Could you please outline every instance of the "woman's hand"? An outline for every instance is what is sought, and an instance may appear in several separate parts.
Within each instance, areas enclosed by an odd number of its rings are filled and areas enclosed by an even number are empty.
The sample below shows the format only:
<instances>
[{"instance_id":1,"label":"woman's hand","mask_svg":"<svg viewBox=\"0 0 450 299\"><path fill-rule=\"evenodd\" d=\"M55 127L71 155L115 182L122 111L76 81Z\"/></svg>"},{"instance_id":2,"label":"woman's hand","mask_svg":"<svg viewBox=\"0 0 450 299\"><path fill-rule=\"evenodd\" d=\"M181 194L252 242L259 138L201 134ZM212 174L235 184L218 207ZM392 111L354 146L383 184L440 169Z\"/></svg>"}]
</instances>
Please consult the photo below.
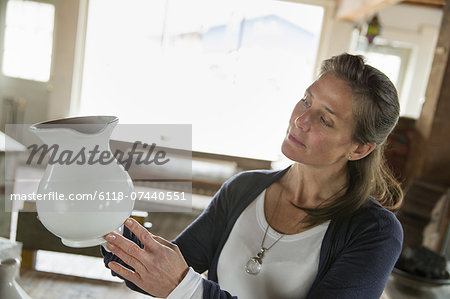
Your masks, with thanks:
<instances>
[{"instance_id":1,"label":"woman's hand","mask_svg":"<svg viewBox=\"0 0 450 299\"><path fill-rule=\"evenodd\" d=\"M157 297L167 297L183 279L189 268L180 251L178 246L158 236L154 236L136 221L130 218L124 223L139 239L145 247L142 249L135 243L120 235L113 233L108 234L105 238L108 242L106 246L113 253L134 269L133 271L115 262L108 263L109 268L126 279L132 282L143 290Z\"/></svg>"}]
</instances>

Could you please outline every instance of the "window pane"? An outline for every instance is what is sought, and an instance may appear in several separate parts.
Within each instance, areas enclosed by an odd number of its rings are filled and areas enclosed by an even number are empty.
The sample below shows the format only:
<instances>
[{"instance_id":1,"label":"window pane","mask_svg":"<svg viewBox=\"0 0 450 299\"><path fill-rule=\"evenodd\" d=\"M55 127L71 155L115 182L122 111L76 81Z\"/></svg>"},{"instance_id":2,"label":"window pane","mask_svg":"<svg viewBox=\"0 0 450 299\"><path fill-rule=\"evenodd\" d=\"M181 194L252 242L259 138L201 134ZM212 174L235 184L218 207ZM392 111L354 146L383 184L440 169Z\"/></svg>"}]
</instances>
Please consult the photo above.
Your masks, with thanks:
<instances>
[{"instance_id":1,"label":"window pane","mask_svg":"<svg viewBox=\"0 0 450 299\"><path fill-rule=\"evenodd\" d=\"M8 76L39 81L48 81L50 76L51 61L53 38L54 14L55 12L54 5L50 4L31 1L8 0L6 10L6 22L4 46L3 61L3 73Z\"/></svg>"},{"instance_id":2,"label":"window pane","mask_svg":"<svg viewBox=\"0 0 450 299\"><path fill-rule=\"evenodd\" d=\"M160 1L90 0L85 67L82 91L81 114L108 113L119 115L122 123L193 123L193 150L277 160L291 110L313 78L313 71L321 29L323 11L321 7L281 1L266 1L182 0ZM110 6L118 6L117 15L110 16L116 9Z\"/></svg>"},{"instance_id":3,"label":"window pane","mask_svg":"<svg viewBox=\"0 0 450 299\"><path fill-rule=\"evenodd\" d=\"M405 82L406 74L406 70L408 66L412 50L411 46L407 44L394 41L389 41L379 38L375 40L373 44L369 45L365 37L356 37L358 38L355 50L356 54L364 55L367 59L368 64L375 67L387 75L394 84L398 92L401 106L400 112L402 116L405 112L405 107L408 101L408 90L405 95L403 90L403 86Z\"/></svg>"},{"instance_id":4,"label":"window pane","mask_svg":"<svg viewBox=\"0 0 450 299\"><path fill-rule=\"evenodd\" d=\"M402 60L401 62L401 57L394 55L386 54L382 54L374 52L366 52L365 55L367 58L367 63L377 68L386 74L394 84L398 86L399 81L399 77L401 66Z\"/></svg>"}]
</instances>

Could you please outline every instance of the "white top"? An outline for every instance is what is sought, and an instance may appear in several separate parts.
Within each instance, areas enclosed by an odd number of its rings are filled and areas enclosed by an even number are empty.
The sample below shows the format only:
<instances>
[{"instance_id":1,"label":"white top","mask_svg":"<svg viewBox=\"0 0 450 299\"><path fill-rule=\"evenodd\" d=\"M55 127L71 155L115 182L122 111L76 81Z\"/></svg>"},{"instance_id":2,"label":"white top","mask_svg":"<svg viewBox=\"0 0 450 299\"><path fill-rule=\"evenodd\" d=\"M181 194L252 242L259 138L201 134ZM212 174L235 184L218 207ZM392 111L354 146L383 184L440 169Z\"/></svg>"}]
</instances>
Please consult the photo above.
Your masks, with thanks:
<instances>
[{"instance_id":1,"label":"white top","mask_svg":"<svg viewBox=\"0 0 450 299\"><path fill-rule=\"evenodd\" d=\"M166 299L202 299L203 295L202 275L194 271L192 267L190 267L188 272L184 278L181 282L169 295Z\"/></svg>"},{"instance_id":2,"label":"white top","mask_svg":"<svg viewBox=\"0 0 450 299\"><path fill-rule=\"evenodd\" d=\"M243 212L238 218L220 254L217 271L220 288L239 298L256 299L277 298L281 299L288 298L302 298L306 296L312 284L317 273L321 243L330 221L300 233L285 236L269 250L264 255L261 272L256 275L246 274L245 267L248 260L259 252L262 240L268 224L264 212L265 189ZM173 293L191 294L182 298L201 299L202 295L201 275L190 270L184 279L191 281L190 287L181 292L180 287L184 281L174 290L168 298L173 299L183 297L172 297ZM263 247L269 248L281 235L269 227L265 242ZM197 290L193 290L194 284Z\"/></svg>"}]
</instances>

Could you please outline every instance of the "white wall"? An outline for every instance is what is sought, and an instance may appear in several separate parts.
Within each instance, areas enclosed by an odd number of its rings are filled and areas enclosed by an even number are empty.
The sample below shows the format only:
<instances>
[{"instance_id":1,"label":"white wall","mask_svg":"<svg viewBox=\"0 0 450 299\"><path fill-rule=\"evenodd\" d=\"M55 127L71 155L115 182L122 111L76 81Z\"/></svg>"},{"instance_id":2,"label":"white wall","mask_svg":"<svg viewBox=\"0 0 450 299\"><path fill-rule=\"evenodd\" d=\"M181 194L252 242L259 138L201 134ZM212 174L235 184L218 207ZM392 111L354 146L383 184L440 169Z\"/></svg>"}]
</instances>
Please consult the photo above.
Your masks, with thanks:
<instances>
[{"instance_id":1,"label":"white wall","mask_svg":"<svg viewBox=\"0 0 450 299\"><path fill-rule=\"evenodd\" d=\"M84 0L59 0L56 7L55 31L54 38L53 70L52 79L52 91L49 98L49 103L47 117L51 119L66 117L69 115L70 107L73 100L72 95L75 91L74 88L78 87L73 81L77 82L78 71L77 51L81 45L76 37L79 30L78 22L79 16L80 2L84 4Z\"/></svg>"},{"instance_id":2,"label":"white wall","mask_svg":"<svg viewBox=\"0 0 450 299\"><path fill-rule=\"evenodd\" d=\"M316 64L316 70L318 71L320 67L320 62L332 56L340 54L349 51L351 43L353 28L354 30L354 23L348 22L339 21L335 19L336 11L337 7L334 1L325 6L326 10L324 18L323 29L323 34L319 51Z\"/></svg>"}]
</instances>

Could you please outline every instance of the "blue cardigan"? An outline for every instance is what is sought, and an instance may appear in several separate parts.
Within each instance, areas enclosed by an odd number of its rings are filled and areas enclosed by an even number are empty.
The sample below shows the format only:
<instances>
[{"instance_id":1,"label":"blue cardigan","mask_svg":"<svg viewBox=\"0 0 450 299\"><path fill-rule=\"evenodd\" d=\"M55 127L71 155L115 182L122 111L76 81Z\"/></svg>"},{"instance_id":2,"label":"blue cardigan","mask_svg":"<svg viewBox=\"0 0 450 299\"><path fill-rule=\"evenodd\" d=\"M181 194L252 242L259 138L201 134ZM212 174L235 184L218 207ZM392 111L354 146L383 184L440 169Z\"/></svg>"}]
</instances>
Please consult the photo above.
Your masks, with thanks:
<instances>
[{"instance_id":1,"label":"blue cardigan","mask_svg":"<svg viewBox=\"0 0 450 299\"><path fill-rule=\"evenodd\" d=\"M306 298L310 299L323 298L362 298L367 299L380 297L389 276L401 252L403 237L402 227L394 214L384 208L370 197L364 206L344 219L335 219L331 220L322 242L318 268L318 272ZM192 267L196 272L202 273L208 269L208 280L203 280L203 299L220 298L238 298L221 289L218 283L217 270L218 260L222 249L237 219L246 207L265 189L280 178L289 168L279 171L262 170L243 172L233 177L224 183L202 214L179 235L173 242L178 245L188 265ZM105 264L113 260L124 264L120 259L102 248ZM141 243L129 230L125 230L124 235L132 240L142 247ZM131 282L126 281L127 286L136 291L145 292Z\"/></svg>"}]
</instances>

